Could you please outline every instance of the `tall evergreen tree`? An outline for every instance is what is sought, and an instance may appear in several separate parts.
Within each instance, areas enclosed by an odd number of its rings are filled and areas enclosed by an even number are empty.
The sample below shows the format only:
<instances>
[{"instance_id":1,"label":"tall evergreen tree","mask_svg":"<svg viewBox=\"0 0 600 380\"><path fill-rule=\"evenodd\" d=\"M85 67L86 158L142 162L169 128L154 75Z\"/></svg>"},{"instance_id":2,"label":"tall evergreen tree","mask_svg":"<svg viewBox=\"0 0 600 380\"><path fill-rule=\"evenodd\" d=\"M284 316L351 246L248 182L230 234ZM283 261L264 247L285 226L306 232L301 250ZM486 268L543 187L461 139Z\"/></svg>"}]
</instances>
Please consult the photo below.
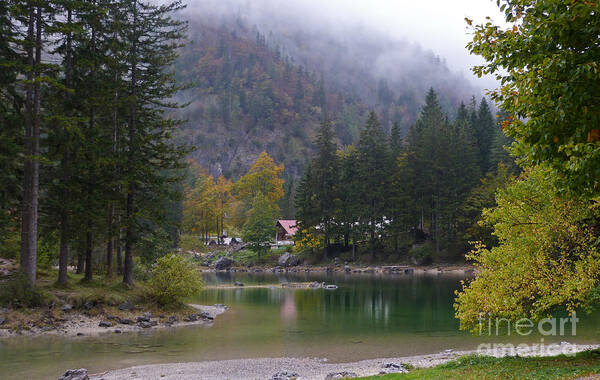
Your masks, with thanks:
<instances>
[{"instance_id":1,"label":"tall evergreen tree","mask_svg":"<svg viewBox=\"0 0 600 380\"><path fill-rule=\"evenodd\" d=\"M477 122L473 125L476 138L480 153L480 166L485 174L490 167L490 149L492 144L494 132L496 125L495 121L488 104L485 98L482 98L477 113Z\"/></svg>"},{"instance_id":2,"label":"tall evergreen tree","mask_svg":"<svg viewBox=\"0 0 600 380\"><path fill-rule=\"evenodd\" d=\"M324 120L321 124L315 143L317 148L317 152L312 165L312 185L314 189L317 202L317 207L320 218L319 224L323 233L323 240L328 252L330 248L330 242L332 230L332 223L335 213L337 194L337 189L339 184L338 177L339 168L338 167L337 147L334 139L335 137L332 122L328 120Z\"/></svg>"},{"instance_id":3,"label":"tall evergreen tree","mask_svg":"<svg viewBox=\"0 0 600 380\"><path fill-rule=\"evenodd\" d=\"M392 126L390 133L390 149L391 155L393 160L395 160L401 152L402 148L402 139L401 134L400 127L397 121L395 121Z\"/></svg>"},{"instance_id":4,"label":"tall evergreen tree","mask_svg":"<svg viewBox=\"0 0 600 380\"><path fill-rule=\"evenodd\" d=\"M13 16L9 9L12 2L0 2L0 126L0 161L2 165L0 172L0 253L10 257L15 257L17 253L12 246L8 246L8 241L14 238L14 231L18 225L18 213L22 182L23 138L21 129L23 124L23 98L18 86L19 67L23 66L22 57L16 49L13 43L18 36Z\"/></svg>"},{"instance_id":5,"label":"tall evergreen tree","mask_svg":"<svg viewBox=\"0 0 600 380\"><path fill-rule=\"evenodd\" d=\"M128 89L127 120L127 161L124 170L126 181L126 202L124 219L125 229L125 249L123 283L133 284L133 264L134 246L140 237L139 215L144 205L148 207L156 192L165 193L172 175L164 175L166 170L177 168L184 152L174 148L171 141L172 133L177 124L174 120L164 119L164 109L178 106L167 100L179 89L172 74L168 69L177 57L177 51L181 44L186 24L174 18L172 14L183 8L182 3L177 1L156 5L151 1L129 0L124 2L122 10L122 25L127 26L120 31L127 52L124 63L127 68L126 80Z\"/></svg>"},{"instance_id":6,"label":"tall evergreen tree","mask_svg":"<svg viewBox=\"0 0 600 380\"><path fill-rule=\"evenodd\" d=\"M363 207L360 218L361 222L366 228L369 238L371 253L374 257L375 251L375 247L378 236L383 225L385 210L385 199L388 174L387 165L389 158L389 154L388 145L375 112L371 112L365 126L361 132L357 148L358 160L357 164L358 168L358 175L360 190L359 192Z\"/></svg>"}]
</instances>

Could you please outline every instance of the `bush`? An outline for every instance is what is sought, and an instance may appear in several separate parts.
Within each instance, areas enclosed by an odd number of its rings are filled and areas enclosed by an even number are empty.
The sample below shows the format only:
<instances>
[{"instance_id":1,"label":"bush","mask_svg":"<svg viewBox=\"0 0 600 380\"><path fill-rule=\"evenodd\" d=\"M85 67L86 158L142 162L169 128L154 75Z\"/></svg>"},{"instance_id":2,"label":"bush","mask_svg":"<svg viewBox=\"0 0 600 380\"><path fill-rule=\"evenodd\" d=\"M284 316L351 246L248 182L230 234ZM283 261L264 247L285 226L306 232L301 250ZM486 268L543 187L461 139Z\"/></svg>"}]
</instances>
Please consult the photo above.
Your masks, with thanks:
<instances>
[{"instance_id":1,"label":"bush","mask_svg":"<svg viewBox=\"0 0 600 380\"><path fill-rule=\"evenodd\" d=\"M20 244L21 238L19 229L8 230L0 228L0 257L10 259L19 259Z\"/></svg>"},{"instance_id":2,"label":"bush","mask_svg":"<svg viewBox=\"0 0 600 380\"><path fill-rule=\"evenodd\" d=\"M427 265L433 263L433 256L435 251L431 243L428 242L423 244L418 245L414 245L409 251L409 255L413 261L417 265Z\"/></svg>"},{"instance_id":3,"label":"bush","mask_svg":"<svg viewBox=\"0 0 600 380\"><path fill-rule=\"evenodd\" d=\"M26 307L28 308L41 306L45 304L47 299L46 295L39 289L33 285L30 284L27 275L22 272L18 271L10 276L7 280L0 284L0 305L13 308Z\"/></svg>"},{"instance_id":4,"label":"bush","mask_svg":"<svg viewBox=\"0 0 600 380\"><path fill-rule=\"evenodd\" d=\"M151 277L148 283L148 290L151 297L158 303L162 305L177 304L181 302L184 298L197 294L202 288L203 282L194 265L191 261L180 255L169 254L158 259L152 269L151 273Z\"/></svg>"},{"instance_id":5,"label":"bush","mask_svg":"<svg viewBox=\"0 0 600 380\"><path fill-rule=\"evenodd\" d=\"M51 235L43 239L39 239L38 243L37 264L38 268L47 270L57 263L58 259L59 247L58 240Z\"/></svg>"},{"instance_id":6,"label":"bush","mask_svg":"<svg viewBox=\"0 0 600 380\"><path fill-rule=\"evenodd\" d=\"M133 258L134 263L133 270L133 276L134 280L139 281L148 281L151 277L151 265L144 262L137 256Z\"/></svg>"}]
</instances>

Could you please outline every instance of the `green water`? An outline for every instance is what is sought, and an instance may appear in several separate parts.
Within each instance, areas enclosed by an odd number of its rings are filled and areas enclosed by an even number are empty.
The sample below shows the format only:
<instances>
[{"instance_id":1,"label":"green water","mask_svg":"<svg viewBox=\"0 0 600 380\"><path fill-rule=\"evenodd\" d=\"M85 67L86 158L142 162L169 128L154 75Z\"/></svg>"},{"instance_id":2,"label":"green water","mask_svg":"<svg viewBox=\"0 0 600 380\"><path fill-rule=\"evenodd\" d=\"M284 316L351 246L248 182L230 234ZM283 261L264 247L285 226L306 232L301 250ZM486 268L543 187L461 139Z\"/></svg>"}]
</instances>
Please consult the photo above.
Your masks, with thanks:
<instances>
[{"instance_id":1,"label":"green water","mask_svg":"<svg viewBox=\"0 0 600 380\"><path fill-rule=\"evenodd\" d=\"M250 284L272 284L291 281L321 281L338 285L338 290L287 289L271 288L207 289L190 301L201 304L223 303L231 307L226 313L218 317L212 327L190 327L125 334L109 334L94 338L22 337L0 341L0 378L21 379L43 379L56 378L67 369L85 367L93 373L136 365L169 362L181 362L259 357L325 357L332 361L350 361L372 358L434 353L447 349L474 349L481 343L490 341L490 337L474 337L458 331L458 323L453 316L454 291L459 288L462 277L447 274L429 275L338 275L312 274L292 275L220 273L206 275L206 284L232 284L235 280ZM563 341L582 343L599 343L600 314L583 317L577 328L577 336L546 338L546 342ZM531 336L524 338L504 337L493 340L516 342L539 342L540 336Z\"/></svg>"}]
</instances>

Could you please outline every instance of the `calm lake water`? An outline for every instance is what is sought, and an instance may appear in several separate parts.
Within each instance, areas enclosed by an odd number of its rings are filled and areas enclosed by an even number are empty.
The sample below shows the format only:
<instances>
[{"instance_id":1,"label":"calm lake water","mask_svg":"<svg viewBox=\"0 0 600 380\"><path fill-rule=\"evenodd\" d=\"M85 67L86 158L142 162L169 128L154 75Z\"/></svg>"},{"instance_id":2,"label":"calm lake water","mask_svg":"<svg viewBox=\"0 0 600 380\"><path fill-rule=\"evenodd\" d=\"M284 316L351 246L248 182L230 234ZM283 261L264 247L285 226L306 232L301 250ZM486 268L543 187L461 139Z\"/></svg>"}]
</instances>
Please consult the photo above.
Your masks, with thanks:
<instances>
[{"instance_id":1,"label":"calm lake water","mask_svg":"<svg viewBox=\"0 0 600 380\"><path fill-rule=\"evenodd\" d=\"M434 353L447 349L475 349L480 343L494 341L539 342L541 337L532 335L526 338L503 337L499 338L475 337L458 331L458 322L454 318L453 299L463 277L451 274L401 275L289 274L285 275L232 273L206 274L206 284L232 284L235 280L250 284L272 284L295 281L322 281L340 286L337 290L286 289L276 288L207 289L190 301L202 304L224 303L231 308L216 319L212 327L191 327L126 334L109 334L94 338L22 337L0 341L0 378L15 379L55 379L67 369L85 367L92 373L136 365L169 362L181 362L260 357L323 357L339 362L381 357L390 357ZM568 336L551 339L545 338L545 342L564 341L575 343L598 343L600 339L600 315L581 316L576 337Z\"/></svg>"}]
</instances>

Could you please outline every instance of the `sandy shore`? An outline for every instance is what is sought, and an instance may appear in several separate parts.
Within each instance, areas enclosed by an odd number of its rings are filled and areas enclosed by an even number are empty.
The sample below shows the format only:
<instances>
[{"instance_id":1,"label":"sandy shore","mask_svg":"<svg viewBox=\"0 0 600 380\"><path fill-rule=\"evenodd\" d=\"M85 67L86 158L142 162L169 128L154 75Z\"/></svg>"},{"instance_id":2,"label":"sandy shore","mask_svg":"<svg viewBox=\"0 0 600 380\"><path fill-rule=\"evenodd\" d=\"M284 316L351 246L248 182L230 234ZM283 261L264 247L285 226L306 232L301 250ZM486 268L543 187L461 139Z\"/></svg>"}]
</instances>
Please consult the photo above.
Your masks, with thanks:
<instances>
[{"instance_id":1,"label":"sandy shore","mask_svg":"<svg viewBox=\"0 0 600 380\"><path fill-rule=\"evenodd\" d=\"M299 379L325 379L328 375L343 372L351 373L360 376L367 376L379 374L386 370L385 365L391 363L399 365L409 364L417 368L424 368L439 365L465 355L477 353L495 356L507 356L510 352L484 351L455 351L450 350L436 354L406 357L372 359L346 363L328 363L326 359L312 358L265 358L164 364L138 366L91 375L90 380L113 380L136 379L152 380L217 379L264 379L271 379L275 374L283 372L296 373ZM600 348L600 345L585 345L563 344L554 349L540 353L537 348L519 351L519 356L551 356L563 353L566 345L569 353L578 352Z\"/></svg>"},{"instance_id":2,"label":"sandy shore","mask_svg":"<svg viewBox=\"0 0 600 380\"><path fill-rule=\"evenodd\" d=\"M151 316L148 320L156 322L151 324L149 323L142 327L142 324L136 321L136 314L142 315L145 313L130 313L132 324L125 324L113 319L108 319L105 315L95 316L89 316L79 312L75 312L65 313L63 318L51 327L47 326L38 327L34 326L26 330L15 331L10 329L0 329L0 338L5 338L17 336L27 336L56 335L73 337L80 336L96 336L111 333L122 333L165 328L171 328L183 326L200 325L212 325L213 319L227 310L226 306L215 306L188 304L200 314L205 313L205 318L200 317L196 320L190 321L179 320L173 321L168 321L169 315L159 316ZM103 327L99 325L101 322L110 323L110 326Z\"/></svg>"}]
</instances>

